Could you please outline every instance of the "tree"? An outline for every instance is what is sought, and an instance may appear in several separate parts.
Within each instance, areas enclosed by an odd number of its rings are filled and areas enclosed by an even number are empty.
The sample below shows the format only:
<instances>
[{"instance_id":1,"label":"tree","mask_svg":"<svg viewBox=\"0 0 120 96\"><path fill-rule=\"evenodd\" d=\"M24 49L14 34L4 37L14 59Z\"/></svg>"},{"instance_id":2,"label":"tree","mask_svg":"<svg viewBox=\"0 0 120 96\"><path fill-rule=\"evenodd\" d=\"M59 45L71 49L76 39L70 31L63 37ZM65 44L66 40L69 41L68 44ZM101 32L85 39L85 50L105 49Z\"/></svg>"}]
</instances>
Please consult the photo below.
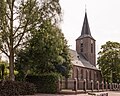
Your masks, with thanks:
<instances>
[{"instance_id":1,"label":"tree","mask_svg":"<svg viewBox=\"0 0 120 96\"><path fill-rule=\"evenodd\" d=\"M118 82L120 79L120 43L116 42L112 42L108 41L109 42L105 42L107 43L101 46L101 48L102 50L97 54L99 55L98 60L98 64L101 70L103 76L106 81L113 82Z\"/></svg>"},{"instance_id":2,"label":"tree","mask_svg":"<svg viewBox=\"0 0 120 96\"><path fill-rule=\"evenodd\" d=\"M67 44L67 42L64 37L63 33L61 33L61 31L58 27L53 25L50 20L46 20L42 25L39 30L36 30L35 33L32 34L33 38L29 41L29 45L27 46L25 50L20 50L20 51L17 56L16 61L16 68L19 72L19 75L26 77L25 76L28 74L38 75L41 74L53 72L57 72L60 73L65 76L68 77L69 74L71 69L71 64L69 50Z\"/></svg>"},{"instance_id":3,"label":"tree","mask_svg":"<svg viewBox=\"0 0 120 96\"><path fill-rule=\"evenodd\" d=\"M6 61L2 61L0 58L0 79L3 80L6 78L7 78L9 72L8 71L8 67L7 69L8 65L8 62Z\"/></svg>"},{"instance_id":4,"label":"tree","mask_svg":"<svg viewBox=\"0 0 120 96\"><path fill-rule=\"evenodd\" d=\"M31 32L36 28L36 29L41 26L42 22L47 19L51 19L53 23L56 23L58 20L60 15L61 9L59 4L59 0L0 0L0 36L0 50L8 57L9 61L9 65L10 75L9 73L10 80L13 80L13 82L15 78L14 73L14 60L16 52L16 50L17 50L24 47L26 44L28 40L31 36Z\"/></svg>"}]
</instances>

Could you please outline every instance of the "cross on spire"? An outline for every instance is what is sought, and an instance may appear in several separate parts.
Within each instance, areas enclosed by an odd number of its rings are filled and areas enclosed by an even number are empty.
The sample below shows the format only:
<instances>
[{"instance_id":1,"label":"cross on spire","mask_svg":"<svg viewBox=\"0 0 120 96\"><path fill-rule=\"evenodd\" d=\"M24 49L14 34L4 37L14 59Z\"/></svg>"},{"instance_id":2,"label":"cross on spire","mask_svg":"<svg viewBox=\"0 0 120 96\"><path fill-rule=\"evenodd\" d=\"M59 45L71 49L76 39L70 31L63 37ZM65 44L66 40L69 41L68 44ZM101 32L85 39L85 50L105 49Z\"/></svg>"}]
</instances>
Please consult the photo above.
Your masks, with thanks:
<instances>
[{"instance_id":1,"label":"cross on spire","mask_svg":"<svg viewBox=\"0 0 120 96\"><path fill-rule=\"evenodd\" d=\"M87 8L85 3L85 13L87 13Z\"/></svg>"}]
</instances>

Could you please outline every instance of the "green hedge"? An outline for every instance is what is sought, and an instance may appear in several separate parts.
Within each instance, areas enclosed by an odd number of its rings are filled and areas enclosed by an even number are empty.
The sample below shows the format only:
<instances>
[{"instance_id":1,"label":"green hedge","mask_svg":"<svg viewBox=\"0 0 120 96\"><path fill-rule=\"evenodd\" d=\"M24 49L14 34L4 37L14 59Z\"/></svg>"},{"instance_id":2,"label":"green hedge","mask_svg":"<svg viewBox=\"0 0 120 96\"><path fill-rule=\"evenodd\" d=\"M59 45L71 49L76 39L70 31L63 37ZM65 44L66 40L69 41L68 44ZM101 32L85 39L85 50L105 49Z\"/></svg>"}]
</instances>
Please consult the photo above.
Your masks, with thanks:
<instances>
[{"instance_id":1,"label":"green hedge","mask_svg":"<svg viewBox=\"0 0 120 96\"><path fill-rule=\"evenodd\" d=\"M58 79L60 75L59 75L56 73L51 73L49 74L44 74L37 76L27 76L26 81L29 82L34 83L35 84L37 88L37 92L40 93L57 93L58 83Z\"/></svg>"},{"instance_id":2,"label":"green hedge","mask_svg":"<svg viewBox=\"0 0 120 96\"><path fill-rule=\"evenodd\" d=\"M34 84L26 82L11 81L1 81L0 84L0 96L12 96L27 95L31 95L35 94L36 90L36 88Z\"/></svg>"}]
</instances>

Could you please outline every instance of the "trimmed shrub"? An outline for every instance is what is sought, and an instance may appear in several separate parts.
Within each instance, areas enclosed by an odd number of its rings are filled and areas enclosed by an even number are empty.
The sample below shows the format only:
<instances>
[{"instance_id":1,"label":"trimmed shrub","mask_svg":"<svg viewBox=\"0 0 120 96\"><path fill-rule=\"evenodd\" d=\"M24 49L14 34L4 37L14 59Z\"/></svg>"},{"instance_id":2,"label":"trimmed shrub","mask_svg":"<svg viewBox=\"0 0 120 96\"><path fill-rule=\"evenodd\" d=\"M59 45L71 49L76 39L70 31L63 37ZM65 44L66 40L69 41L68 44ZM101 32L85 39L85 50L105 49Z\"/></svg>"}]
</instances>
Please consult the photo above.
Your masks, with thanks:
<instances>
[{"instance_id":1,"label":"trimmed shrub","mask_svg":"<svg viewBox=\"0 0 120 96\"><path fill-rule=\"evenodd\" d=\"M31 83L25 82L11 81L1 81L0 84L0 96L11 96L26 95L31 95L35 94L36 90L35 85Z\"/></svg>"},{"instance_id":2,"label":"trimmed shrub","mask_svg":"<svg viewBox=\"0 0 120 96\"><path fill-rule=\"evenodd\" d=\"M61 76L56 73L50 73L48 74L42 74L38 76L27 76L26 81L32 83L34 83L35 84L37 88L37 92L40 93L57 93L58 83L58 78Z\"/></svg>"}]
</instances>

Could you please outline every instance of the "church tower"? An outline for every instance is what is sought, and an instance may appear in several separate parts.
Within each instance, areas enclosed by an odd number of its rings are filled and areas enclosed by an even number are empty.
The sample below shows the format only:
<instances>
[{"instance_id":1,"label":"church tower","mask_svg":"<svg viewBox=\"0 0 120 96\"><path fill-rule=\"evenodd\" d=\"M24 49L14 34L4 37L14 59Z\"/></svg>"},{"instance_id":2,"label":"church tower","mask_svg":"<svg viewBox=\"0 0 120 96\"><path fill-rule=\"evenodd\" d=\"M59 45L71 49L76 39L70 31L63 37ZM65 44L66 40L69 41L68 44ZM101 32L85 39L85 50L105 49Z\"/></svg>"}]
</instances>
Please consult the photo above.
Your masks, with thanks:
<instances>
[{"instance_id":1,"label":"church tower","mask_svg":"<svg viewBox=\"0 0 120 96\"><path fill-rule=\"evenodd\" d=\"M94 66L96 66L96 60L95 45L95 40L92 36L90 30L88 21L87 17L87 13L85 11L85 15L83 24L81 34L76 40L76 50L78 54L83 55L86 59L87 60Z\"/></svg>"}]
</instances>

